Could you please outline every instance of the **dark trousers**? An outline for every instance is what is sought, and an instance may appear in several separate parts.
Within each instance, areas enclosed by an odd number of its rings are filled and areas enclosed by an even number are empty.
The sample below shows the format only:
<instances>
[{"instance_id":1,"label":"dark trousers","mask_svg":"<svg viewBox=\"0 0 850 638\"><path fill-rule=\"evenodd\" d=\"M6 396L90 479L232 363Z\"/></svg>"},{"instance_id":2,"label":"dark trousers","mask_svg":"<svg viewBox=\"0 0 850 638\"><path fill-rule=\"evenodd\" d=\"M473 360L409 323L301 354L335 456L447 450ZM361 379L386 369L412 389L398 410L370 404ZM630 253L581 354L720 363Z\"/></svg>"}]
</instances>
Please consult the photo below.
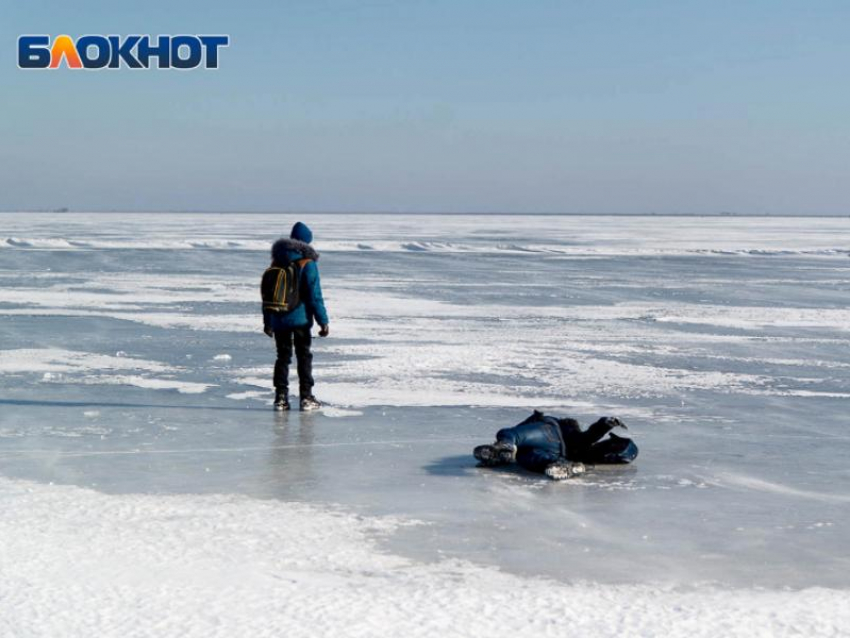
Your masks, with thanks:
<instances>
[{"instance_id":1,"label":"dark trousers","mask_svg":"<svg viewBox=\"0 0 850 638\"><path fill-rule=\"evenodd\" d=\"M582 431L577 422L572 423L560 430L564 438L568 457L570 461L595 462L594 452L602 438L611 431L612 427L605 419L601 418L589 426L586 431Z\"/></svg>"},{"instance_id":2,"label":"dark trousers","mask_svg":"<svg viewBox=\"0 0 850 638\"><path fill-rule=\"evenodd\" d=\"M312 373L311 331L309 326L274 331L277 353L277 358L274 369L274 385L277 391L287 393L289 388L289 368L292 358L293 342L296 355L300 397L312 396L312 388L314 384Z\"/></svg>"}]
</instances>

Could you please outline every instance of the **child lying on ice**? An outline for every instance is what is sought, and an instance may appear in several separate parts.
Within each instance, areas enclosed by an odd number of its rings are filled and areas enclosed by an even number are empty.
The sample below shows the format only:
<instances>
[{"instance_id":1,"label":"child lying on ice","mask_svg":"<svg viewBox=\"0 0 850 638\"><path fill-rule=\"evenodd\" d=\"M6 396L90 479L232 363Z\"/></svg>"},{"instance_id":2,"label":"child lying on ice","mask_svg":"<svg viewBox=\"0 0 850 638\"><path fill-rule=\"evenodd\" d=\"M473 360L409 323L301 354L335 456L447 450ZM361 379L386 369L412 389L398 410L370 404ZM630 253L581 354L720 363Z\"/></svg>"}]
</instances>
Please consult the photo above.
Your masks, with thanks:
<instances>
[{"instance_id":1,"label":"child lying on ice","mask_svg":"<svg viewBox=\"0 0 850 638\"><path fill-rule=\"evenodd\" d=\"M631 463L636 457L639 449L631 439L614 435L611 430L617 427L627 428L625 424L615 417L602 417L583 431L576 420L570 418L558 419L535 410L530 417L516 426L500 430L496 435L496 442L491 445L482 445L475 448L473 454L482 465L490 467L515 462L529 470L542 473L555 480L562 480L585 472L585 463L600 464ZM608 433L608 439L601 440Z\"/></svg>"}]
</instances>

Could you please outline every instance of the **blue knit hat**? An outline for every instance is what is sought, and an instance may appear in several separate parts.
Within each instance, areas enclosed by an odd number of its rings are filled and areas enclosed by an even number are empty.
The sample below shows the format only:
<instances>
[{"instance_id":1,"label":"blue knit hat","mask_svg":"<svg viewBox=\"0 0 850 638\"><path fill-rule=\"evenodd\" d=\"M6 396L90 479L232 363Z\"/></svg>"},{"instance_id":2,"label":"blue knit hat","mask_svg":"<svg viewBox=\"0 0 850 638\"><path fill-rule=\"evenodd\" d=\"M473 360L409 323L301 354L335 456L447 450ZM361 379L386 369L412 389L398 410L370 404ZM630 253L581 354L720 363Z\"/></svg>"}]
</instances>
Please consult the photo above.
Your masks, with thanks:
<instances>
[{"instance_id":1,"label":"blue knit hat","mask_svg":"<svg viewBox=\"0 0 850 638\"><path fill-rule=\"evenodd\" d=\"M308 226L302 222L298 221L293 227L290 236L290 238L309 244L313 238L312 232Z\"/></svg>"}]
</instances>

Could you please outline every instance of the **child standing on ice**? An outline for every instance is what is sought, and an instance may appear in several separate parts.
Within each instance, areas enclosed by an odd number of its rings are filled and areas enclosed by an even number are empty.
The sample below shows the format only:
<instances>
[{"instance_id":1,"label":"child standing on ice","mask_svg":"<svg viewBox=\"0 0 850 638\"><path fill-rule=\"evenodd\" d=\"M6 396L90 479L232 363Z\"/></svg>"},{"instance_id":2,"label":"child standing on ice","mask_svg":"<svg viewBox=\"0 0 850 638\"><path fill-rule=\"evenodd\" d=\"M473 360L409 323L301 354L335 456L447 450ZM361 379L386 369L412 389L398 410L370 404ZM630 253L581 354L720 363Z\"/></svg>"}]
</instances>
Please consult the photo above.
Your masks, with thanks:
<instances>
[{"instance_id":1,"label":"child standing on ice","mask_svg":"<svg viewBox=\"0 0 850 638\"><path fill-rule=\"evenodd\" d=\"M329 333L329 321L323 300L317 263L319 255L310 245L314 235L305 223L297 222L293 227L289 238L281 238L274 243L271 250L272 264L264 275L262 284L264 332L275 339L277 354L273 379L275 390L274 410L285 411L291 409L288 398L289 382L289 368L294 343L299 383L300 409L304 411L318 409L322 405L313 395L314 380L312 374L311 330L314 318L320 327L319 337L327 337Z\"/></svg>"}]
</instances>

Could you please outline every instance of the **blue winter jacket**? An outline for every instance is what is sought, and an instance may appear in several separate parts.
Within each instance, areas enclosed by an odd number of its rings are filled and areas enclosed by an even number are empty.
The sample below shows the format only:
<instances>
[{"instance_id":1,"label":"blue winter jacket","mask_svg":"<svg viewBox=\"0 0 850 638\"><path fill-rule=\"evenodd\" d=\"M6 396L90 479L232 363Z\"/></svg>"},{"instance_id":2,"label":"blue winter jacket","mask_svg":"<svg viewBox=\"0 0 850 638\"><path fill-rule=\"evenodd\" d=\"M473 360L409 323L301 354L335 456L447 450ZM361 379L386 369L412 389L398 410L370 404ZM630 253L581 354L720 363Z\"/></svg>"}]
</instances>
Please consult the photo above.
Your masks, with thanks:
<instances>
[{"instance_id":1,"label":"blue winter jacket","mask_svg":"<svg viewBox=\"0 0 850 638\"><path fill-rule=\"evenodd\" d=\"M274 265L284 267L291 263L305 258L311 260L302 267L300 286L301 303L291 312L284 314L272 312L265 312L264 321L275 331L308 326L312 326L314 318L319 325L328 325L329 321L320 286L320 276L317 264L319 254L310 245L300 241L288 238L281 238L274 243L271 250L272 261Z\"/></svg>"}]
</instances>

